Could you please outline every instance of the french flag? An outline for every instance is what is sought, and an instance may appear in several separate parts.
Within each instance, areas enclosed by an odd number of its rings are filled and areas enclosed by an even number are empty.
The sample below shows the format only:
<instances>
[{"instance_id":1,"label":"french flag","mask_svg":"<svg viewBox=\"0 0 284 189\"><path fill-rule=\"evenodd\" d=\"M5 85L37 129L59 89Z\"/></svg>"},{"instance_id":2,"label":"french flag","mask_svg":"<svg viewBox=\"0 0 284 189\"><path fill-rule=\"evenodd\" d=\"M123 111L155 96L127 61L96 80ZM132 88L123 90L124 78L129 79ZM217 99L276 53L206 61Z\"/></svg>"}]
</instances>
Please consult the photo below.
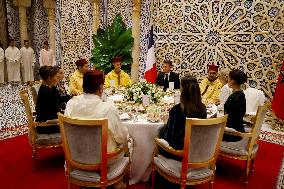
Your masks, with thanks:
<instances>
[{"instance_id":1,"label":"french flag","mask_svg":"<svg viewBox=\"0 0 284 189\"><path fill-rule=\"evenodd\" d=\"M146 81L151 83L155 83L157 75L156 63L155 56L154 42L153 35L153 27L152 25L150 31L149 36L148 49L146 61L146 67L144 77Z\"/></svg>"}]
</instances>

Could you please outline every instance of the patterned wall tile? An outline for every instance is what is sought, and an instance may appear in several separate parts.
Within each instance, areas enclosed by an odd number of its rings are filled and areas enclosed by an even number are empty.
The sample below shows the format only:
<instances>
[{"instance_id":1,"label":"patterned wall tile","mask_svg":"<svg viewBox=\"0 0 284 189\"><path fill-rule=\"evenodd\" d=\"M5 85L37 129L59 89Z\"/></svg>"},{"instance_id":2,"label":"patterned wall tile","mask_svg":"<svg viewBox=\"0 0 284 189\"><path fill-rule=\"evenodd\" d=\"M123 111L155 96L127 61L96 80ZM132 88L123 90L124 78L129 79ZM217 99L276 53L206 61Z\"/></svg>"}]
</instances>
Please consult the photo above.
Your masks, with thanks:
<instances>
[{"instance_id":1,"label":"patterned wall tile","mask_svg":"<svg viewBox=\"0 0 284 189\"><path fill-rule=\"evenodd\" d=\"M14 7L13 4L13 0L6 0L7 13L8 31L8 38L14 38L16 43L16 46L19 47L20 47L20 38L19 21L19 15L18 8Z\"/></svg>"},{"instance_id":2,"label":"patterned wall tile","mask_svg":"<svg viewBox=\"0 0 284 189\"><path fill-rule=\"evenodd\" d=\"M2 44L4 49L8 46L8 40L7 42L8 36L7 36L6 19L6 13L5 15L6 10L5 1L0 1L0 40Z\"/></svg>"},{"instance_id":3,"label":"patterned wall tile","mask_svg":"<svg viewBox=\"0 0 284 189\"><path fill-rule=\"evenodd\" d=\"M76 69L74 62L80 58L84 58L89 59L91 55L91 45L92 23L92 17L90 17L91 13L91 7L89 2L84 0L61 0L61 34L62 56L62 67L64 68L67 77L71 75Z\"/></svg>"},{"instance_id":4,"label":"patterned wall tile","mask_svg":"<svg viewBox=\"0 0 284 189\"><path fill-rule=\"evenodd\" d=\"M207 74L207 65L213 62L221 67L224 67L232 69L237 68L244 70L249 76L248 84L252 87L258 88L264 91L270 100L273 94L278 72L280 69L281 62L284 58L284 2L279 0L263 1L259 0L253 1L246 0L242 1L237 0L231 1L222 0L218 1L198 0L189 1L181 0L159 0L156 5L157 13L155 16L156 50L157 61L160 65L165 58L173 60L175 64L175 70L183 75L190 73L196 74L200 80Z\"/></svg>"},{"instance_id":5,"label":"patterned wall tile","mask_svg":"<svg viewBox=\"0 0 284 189\"><path fill-rule=\"evenodd\" d=\"M36 56L35 73L35 77L36 79L40 79L39 74L38 76L39 62L39 57L40 51L43 47L43 43L44 41L49 39L48 20L47 11L43 6L43 0L32 0L31 5L31 7L27 10L29 23L28 26L28 30L29 38L31 42L31 45L34 50Z\"/></svg>"}]
</instances>

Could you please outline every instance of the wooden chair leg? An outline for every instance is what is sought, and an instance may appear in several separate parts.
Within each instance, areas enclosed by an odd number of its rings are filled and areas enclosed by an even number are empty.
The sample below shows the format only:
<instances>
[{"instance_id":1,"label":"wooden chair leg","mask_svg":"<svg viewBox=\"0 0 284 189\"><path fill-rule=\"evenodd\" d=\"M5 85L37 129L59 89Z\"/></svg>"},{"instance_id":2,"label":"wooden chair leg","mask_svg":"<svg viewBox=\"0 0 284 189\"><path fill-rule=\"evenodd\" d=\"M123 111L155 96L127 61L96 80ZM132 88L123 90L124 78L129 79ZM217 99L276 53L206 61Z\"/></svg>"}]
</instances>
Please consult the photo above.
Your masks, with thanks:
<instances>
[{"instance_id":1,"label":"wooden chair leg","mask_svg":"<svg viewBox=\"0 0 284 189\"><path fill-rule=\"evenodd\" d=\"M254 157L251 161L251 172L254 172L254 163L255 159Z\"/></svg>"},{"instance_id":2,"label":"wooden chair leg","mask_svg":"<svg viewBox=\"0 0 284 189\"><path fill-rule=\"evenodd\" d=\"M155 173L155 168L152 167L152 176L151 180L152 178L151 189L154 189Z\"/></svg>"},{"instance_id":3,"label":"wooden chair leg","mask_svg":"<svg viewBox=\"0 0 284 189\"><path fill-rule=\"evenodd\" d=\"M214 185L214 180L211 180L210 185L210 189L213 189Z\"/></svg>"},{"instance_id":4,"label":"wooden chair leg","mask_svg":"<svg viewBox=\"0 0 284 189\"><path fill-rule=\"evenodd\" d=\"M246 172L245 183L247 184L248 183L248 179L250 171L250 160L247 160L246 163Z\"/></svg>"},{"instance_id":5,"label":"wooden chair leg","mask_svg":"<svg viewBox=\"0 0 284 189\"><path fill-rule=\"evenodd\" d=\"M36 171L36 160L37 152L36 148L32 150L32 161L33 171Z\"/></svg>"},{"instance_id":6,"label":"wooden chair leg","mask_svg":"<svg viewBox=\"0 0 284 189\"><path fill-rule=\"evenodd\" d=\"M126 177L127 177L126 180L126 188L129 188L130 172L130 165L127 170Z\"/></svg>"}]
</instances>

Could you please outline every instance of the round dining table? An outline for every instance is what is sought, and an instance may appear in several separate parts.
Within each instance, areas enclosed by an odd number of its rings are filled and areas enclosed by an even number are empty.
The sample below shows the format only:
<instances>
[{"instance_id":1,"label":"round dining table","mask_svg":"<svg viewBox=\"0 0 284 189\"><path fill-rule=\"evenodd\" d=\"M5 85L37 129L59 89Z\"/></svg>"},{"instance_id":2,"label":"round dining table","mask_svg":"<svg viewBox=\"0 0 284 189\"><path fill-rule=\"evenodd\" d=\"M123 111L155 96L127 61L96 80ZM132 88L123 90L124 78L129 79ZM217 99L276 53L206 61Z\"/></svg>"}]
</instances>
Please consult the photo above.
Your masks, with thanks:
<instances>
[{"instance_id":1,"label":"round dining table","mask_svg":"<svg viewBox=\"0 0 284 189\"><path fill-rule=\"evenodd\" d=\"M159 130L165 125L162 121L154 122L149 121L146 114L138 114L131 117L131 119L122 120L122 124L128 128L129 134L131 136L130 153L131 159L130 178L129 183L130 185L135 184L141 181L146 182L148 181L151 173L151 164L153 153L154 153L155 145L154 139L159 136ZM207 107L208 118L215 117L217 116L217 107L214 105L210 105L212 106ZM107 98L108 101L118 102L123 100L123 95L115 94ZM174 106L174 97L169 96L165 96L162 102L165 103L170 103Z\"/></svg>"}]
</instances>

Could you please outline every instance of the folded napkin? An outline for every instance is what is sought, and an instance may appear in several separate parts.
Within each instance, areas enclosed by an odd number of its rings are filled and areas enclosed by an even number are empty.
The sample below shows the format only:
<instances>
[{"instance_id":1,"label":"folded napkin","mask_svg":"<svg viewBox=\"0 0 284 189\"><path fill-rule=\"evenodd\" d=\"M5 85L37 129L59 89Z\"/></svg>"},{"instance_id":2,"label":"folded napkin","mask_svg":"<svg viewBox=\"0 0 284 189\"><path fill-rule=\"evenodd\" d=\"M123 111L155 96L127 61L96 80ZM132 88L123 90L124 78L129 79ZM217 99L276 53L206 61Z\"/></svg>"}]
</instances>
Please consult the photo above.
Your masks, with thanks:
<instances>
[{"instance_id":1,"label":"folded napkin","mask_svg":"<svg viewBox=\"0 0 284 189\"><path fill-rule=\"evenodd\" d=\"M131 118L129 114L125 113L123 113L120 115L120 119L123 120L129 120Z\"/></svg>"}]
</instances>

